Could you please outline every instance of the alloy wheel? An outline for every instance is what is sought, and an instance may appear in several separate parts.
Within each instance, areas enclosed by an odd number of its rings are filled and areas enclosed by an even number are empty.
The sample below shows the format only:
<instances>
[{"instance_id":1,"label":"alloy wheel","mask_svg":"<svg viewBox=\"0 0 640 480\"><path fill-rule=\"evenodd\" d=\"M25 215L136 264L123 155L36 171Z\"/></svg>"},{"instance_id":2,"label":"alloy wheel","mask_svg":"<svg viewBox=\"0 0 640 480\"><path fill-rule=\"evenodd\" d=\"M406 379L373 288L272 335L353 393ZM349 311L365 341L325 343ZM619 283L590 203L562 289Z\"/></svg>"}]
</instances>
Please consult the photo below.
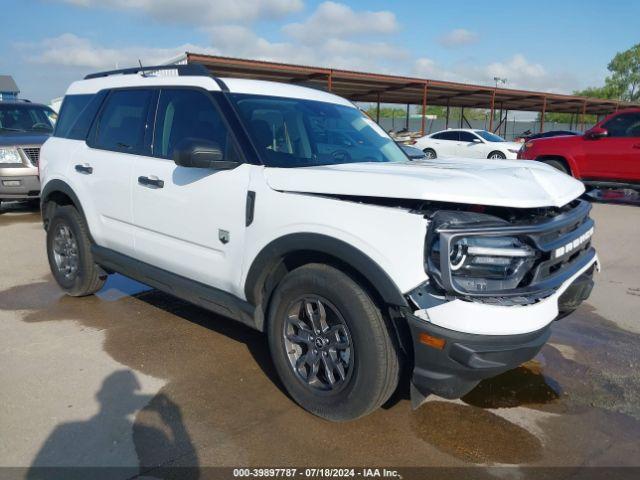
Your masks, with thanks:
<instances>
[{"instance_id":1,"label":"alloy wheel","mask_svg":"<svg viewBox=\"0 0 640 480\"><path fill-rule=\"evenodd\" d=\"M317 296L305 296L293 302L287 312L283 330L284 344L289 362L297 377L308 387L316 391L337 392L349 381L353 368L353 353L351 335L344 319L337 309L325 299Z\"/></svg>"},{"instance_id":2,"label":"alloy wheel","mask_svg":"<svg viewBox=\"0 0 640 480\"><path fill-rule=\"evenodd\" d=\"M70 280L74 278L77 274L79 267L78 243L73 233L67 224L59 224L56 228L53 241L53 254L56 267L59 272L65 279Z\"/></svg>"}]
</instances>

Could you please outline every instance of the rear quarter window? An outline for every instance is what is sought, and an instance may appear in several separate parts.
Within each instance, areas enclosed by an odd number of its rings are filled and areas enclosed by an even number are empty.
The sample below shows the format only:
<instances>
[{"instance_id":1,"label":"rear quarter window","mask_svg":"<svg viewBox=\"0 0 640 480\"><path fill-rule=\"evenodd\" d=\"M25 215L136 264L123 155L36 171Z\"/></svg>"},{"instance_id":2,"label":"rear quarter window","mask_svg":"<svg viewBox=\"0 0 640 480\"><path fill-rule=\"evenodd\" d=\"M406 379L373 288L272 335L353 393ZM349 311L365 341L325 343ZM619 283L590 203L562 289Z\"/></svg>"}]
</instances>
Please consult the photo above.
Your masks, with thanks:
<instances>
[{"instance_id":1,"label":"rear quarter window","mask_svg":"<svg viewBox=\"0 0 640 480\"><path fill-rule=\"evenodd\" d=\"M64 99L54 133L54 136L64 138L78 140L85 140L95 117L106 94L105 92L100 92L96 94L80 95L67 95Z\"/></svg>"}]
</instances>

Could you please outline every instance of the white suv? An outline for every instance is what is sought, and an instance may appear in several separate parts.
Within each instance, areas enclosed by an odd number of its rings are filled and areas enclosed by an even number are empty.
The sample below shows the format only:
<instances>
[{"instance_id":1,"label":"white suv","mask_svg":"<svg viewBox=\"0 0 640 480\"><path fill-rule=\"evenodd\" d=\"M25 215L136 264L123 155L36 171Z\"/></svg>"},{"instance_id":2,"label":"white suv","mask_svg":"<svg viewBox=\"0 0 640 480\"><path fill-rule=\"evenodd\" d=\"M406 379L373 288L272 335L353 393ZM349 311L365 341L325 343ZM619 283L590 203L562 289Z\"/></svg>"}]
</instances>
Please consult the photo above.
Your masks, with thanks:
<instances>
[{"instance_id":1,"label":"white suv","mask_svg":"<svg viewBox=\"0 0 640 480\"><path fill-rule=\"evenodd\" d=\"M70 296L90 295L100 289L107 275L116 271L265 332L277 372L292 398L310 412L331 420L355 419L381 406L397 388L401 367L412 371L412 399L417 406L429 392L452 399L465 394L482 379L506 371L533 357L549 337L551 322L574 309L590 294L597 257L590 240L593 229L589 204L577 199L583 191L583 184L539 162L411 161L381 128L344 98L318 90L271 82L212 77L201 67L191 65L125 70L92 75L72 84L66 94L54 135L44 146L41 154L42 206L49 262L55 279Z\"/></svg>"}]
</instances>

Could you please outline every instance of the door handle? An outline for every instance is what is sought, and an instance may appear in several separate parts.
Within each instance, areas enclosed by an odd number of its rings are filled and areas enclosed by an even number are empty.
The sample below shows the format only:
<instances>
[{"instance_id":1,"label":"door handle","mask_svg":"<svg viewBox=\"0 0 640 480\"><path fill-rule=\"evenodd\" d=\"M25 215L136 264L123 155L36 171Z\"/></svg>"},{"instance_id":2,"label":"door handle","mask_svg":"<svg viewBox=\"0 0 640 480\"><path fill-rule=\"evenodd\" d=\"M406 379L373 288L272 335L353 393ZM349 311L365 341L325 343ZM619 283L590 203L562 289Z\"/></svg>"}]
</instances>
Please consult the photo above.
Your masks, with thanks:
<instances>
[{"instance_id":1,"label":"door handle","mask_svg":"<svg viewBox=\"0 0 640 480\"><path fill-rule=\"evenodd\" d=\"M93 167L92 167L87 163L83 164L81 164L75 165L75 170L80 173L87 174L92 174L93 172Z\"/></svg>"},{"instance_id":2,"label":"door handle","mask_svg":"<svg viewBox=\"0 0 640 480\"><path fill-rule=\"evenodd\" d=\"M138 183L141 185L149 187L162 188L164 187L164 181L155 176L139 176L138 179Z\"/></svg>"}]
</instances>

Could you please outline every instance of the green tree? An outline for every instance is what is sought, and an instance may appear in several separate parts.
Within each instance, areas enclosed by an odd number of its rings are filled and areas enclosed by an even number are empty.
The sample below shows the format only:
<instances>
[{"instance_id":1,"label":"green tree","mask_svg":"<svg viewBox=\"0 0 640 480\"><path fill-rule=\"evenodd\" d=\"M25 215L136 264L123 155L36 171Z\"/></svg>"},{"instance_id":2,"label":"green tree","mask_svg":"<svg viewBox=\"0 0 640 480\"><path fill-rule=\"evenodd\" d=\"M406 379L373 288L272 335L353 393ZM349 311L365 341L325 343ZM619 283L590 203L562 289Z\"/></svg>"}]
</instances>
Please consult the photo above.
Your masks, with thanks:
<instances>
[{"instance_id":1,"label":"green tree","mask_svg":"<svg viewBox=\"0 0 640 480\"><path fill-rule=\"evenodd\" d=\"M616 54L607 67L611 74L606 80L605 85L617 94L614 98L629 101L636 101L640 100L640 42L627 50Z\"/></svg>"}]
</instances>

